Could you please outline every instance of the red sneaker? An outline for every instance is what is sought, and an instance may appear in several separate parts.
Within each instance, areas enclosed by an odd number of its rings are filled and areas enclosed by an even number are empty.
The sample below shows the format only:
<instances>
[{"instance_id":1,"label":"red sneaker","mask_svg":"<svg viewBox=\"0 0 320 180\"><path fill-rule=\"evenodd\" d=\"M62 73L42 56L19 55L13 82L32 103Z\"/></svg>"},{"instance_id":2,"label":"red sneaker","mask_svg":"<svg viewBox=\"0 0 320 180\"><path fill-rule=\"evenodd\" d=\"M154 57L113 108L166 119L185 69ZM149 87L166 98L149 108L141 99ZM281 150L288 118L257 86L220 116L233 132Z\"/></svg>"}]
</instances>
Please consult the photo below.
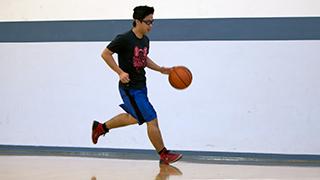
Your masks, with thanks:
<instances>
[{"instance_id":1,"label":"red sneaker","mask_svg":"<svg viewBox=\"0 0 320 180\"><path fill-rule=\"evenodd\" d=\"M97 143L98 139L101 135L105 135L106 132L105 131L103 127L103 124L100 123L96 121L93 121L92 130L92 141L95 145Z\"/></svg>"},{"instance_id":2,"label":"red sneaker","mask_svg":"<svg viewBox=\"0 0 320 180\"><path fill-rule=\"evenodd\" d=\"M172 153L169 151L164 151L164 152L160 154L160 163L163 164L170 164L175 162L181 159L182 158L182 154L178 154Z\"/></svg>"}]
</instances>

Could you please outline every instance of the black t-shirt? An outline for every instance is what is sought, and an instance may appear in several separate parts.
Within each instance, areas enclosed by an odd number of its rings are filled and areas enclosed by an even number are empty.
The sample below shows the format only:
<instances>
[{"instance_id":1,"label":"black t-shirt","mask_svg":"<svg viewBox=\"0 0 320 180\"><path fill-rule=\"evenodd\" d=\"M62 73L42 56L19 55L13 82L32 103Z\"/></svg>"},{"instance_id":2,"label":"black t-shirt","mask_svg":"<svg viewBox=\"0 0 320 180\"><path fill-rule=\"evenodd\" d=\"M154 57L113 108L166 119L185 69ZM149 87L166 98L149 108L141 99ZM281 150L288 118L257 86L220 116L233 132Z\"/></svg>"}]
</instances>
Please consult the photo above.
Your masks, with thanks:
<instances>
[{"instance_id":1,"label":"black t-shirt","mask_svg":"<svg viewBox=\"0 0 320 180\"><path fill-rule=\"evenodd\" d=\"M119 83L120 86L126 88L140 89L146 86L146 79L144 67L145 68L147 64L147 55L149 52L149 39L147 36L143 36L141 39L137 38L133 31L131 30L127 32L116 36L107 47L111 51L118 54L118 63L120 68L125 72L129 74L130 81L127 85L120 82Z\"/></svg>"}]
</instances>

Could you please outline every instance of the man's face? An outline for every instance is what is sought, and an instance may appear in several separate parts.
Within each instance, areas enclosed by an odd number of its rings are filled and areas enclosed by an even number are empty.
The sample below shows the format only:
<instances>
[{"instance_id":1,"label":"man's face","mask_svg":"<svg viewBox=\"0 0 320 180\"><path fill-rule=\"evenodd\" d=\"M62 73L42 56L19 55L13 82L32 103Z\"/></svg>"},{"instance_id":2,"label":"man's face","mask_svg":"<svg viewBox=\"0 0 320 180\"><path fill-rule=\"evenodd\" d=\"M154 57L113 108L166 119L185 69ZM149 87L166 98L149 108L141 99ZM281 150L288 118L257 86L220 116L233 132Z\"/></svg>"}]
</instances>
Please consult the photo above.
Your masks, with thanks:
<instances>
[{"instance_id":1,"label":"man's face","mask_svg":"<svg viewBox=\"0 0 320 180\"><path fill-rule=\"evenodd\" d=\"M145 34L151 31L153 24L153 14L149 14L151 15L146 16L143 20L138 22L139 25L142 32Z\"/></svg>"}]
</instances>

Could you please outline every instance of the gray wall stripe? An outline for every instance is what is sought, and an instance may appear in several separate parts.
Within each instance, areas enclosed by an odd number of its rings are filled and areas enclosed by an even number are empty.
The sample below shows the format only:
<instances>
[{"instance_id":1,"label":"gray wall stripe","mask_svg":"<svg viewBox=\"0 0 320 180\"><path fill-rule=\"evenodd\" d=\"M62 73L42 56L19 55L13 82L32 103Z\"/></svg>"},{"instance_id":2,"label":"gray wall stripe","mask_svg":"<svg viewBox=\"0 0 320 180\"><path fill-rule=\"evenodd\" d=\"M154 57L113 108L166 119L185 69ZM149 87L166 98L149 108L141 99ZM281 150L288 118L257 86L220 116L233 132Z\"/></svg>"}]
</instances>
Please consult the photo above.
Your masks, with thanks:
<instances>
[{"instance_id":1,"label":"gray wall stripe","mask_svg":"<svg viewBox=\"0 0 320 180\"><path fill-rule=\"evenodd\" d=\"M182 41L205 40L320 40L320 17L292 17L290 18L223 18L201 19L160 19L156 20L152 31L149 36L153 41ZM131 27L132 20L90 20L86 21L45 21L23 22L0 22L0 42L57 42L80 41L110 41L117 34L129 30Z\"/></svg>"}]
</instances>

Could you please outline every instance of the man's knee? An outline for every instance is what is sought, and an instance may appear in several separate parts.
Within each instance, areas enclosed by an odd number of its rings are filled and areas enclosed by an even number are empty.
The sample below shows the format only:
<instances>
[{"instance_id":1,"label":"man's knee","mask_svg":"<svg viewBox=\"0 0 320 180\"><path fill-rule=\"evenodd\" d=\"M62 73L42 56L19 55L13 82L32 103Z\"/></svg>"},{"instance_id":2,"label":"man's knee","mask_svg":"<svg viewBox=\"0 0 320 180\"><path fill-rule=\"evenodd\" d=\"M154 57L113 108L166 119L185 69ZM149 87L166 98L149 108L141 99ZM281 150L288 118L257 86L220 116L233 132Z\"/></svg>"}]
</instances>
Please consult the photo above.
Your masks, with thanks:
<instances>
[{"instance_id":1,"label":"man's knee","mask_svg":"<svg viewBox=\"0 0 320 180\"><path fill-rule=\"evenodd\" d=\"M147 121L147 126L150 127L154 127L158 128L158 122L157 118L156 118L152 120L148 122Z\"/></svg>"}]
</instances>

